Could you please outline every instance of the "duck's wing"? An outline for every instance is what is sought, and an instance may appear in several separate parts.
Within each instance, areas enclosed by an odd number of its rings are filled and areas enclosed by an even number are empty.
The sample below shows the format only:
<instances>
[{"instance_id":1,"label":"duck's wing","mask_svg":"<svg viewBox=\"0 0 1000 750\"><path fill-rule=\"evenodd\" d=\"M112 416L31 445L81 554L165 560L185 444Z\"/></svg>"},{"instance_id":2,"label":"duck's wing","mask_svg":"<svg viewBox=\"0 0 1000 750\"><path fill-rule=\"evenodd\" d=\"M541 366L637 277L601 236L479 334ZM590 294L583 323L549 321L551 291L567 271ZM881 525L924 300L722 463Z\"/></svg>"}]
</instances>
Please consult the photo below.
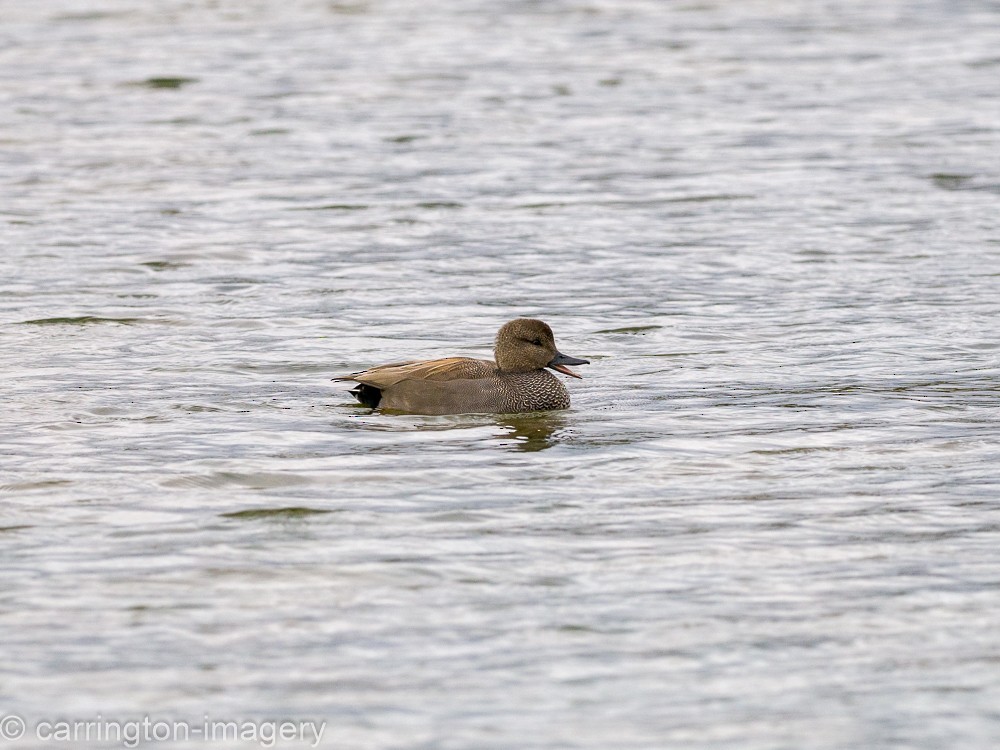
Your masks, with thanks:
<instances>
[{"instance_id":1,"label":"duck's wing","mask_svg":"<svg viewBox=\"0 0 1000 750\"><path fill-rule=\"evenodd\" d=\"M402 362L378 366L353 374L334 378L334 380L353 381L383 389L406 380L433 381L446 381L484 378L494 373L497 367L493 361L461 357L452 357L435 360Z\"/></svg>"},{"instance_id":2,"label":"duck's wing","mask_svg":"<svg viewBox=\"0 0 1000 750\"><path fill-rule=\"evenodd\" d=\"M355 381L357 377L370 373L383 370L405 367L411 365L419 364L419 361L411 360L375 366L359 372L334 377L332 380L339 381Z\"/></svg>"}]
</instances>

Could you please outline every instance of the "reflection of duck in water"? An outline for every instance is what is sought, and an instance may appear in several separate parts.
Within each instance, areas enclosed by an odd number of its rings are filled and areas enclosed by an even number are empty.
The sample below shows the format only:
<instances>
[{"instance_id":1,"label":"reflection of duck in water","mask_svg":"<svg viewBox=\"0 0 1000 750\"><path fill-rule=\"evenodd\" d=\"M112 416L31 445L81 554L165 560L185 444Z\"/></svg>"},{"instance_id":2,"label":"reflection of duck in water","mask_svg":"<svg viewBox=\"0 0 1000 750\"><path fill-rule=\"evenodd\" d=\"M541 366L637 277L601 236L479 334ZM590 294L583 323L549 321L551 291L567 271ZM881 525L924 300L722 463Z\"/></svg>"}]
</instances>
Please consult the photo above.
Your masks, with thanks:
<instances>
[{"instance_id":1,"label":"reflection of duck in water","mask_svg":"<svg viewBox=\"0 0 1000 750\"><path fill-rule=\"evenodd\" d=\"M417 414L435 415L469 413L514 413L569 408L569 393L561 381L544 368L549 368L570 376L580 378L567 365L590 364L587 360L562 355L556 348L551 328L540 320L520 318L506 323L497 333L495 345L495 361L456 357L427 361L413 361L377 366L361 372L334 378L343 381L353 381L360 384L351 391L363 405Z\"/></svg>"},{"instance_id":2,"label":"reflection of duck in water","mask_svg":"<svg viewBox=\"0 0 1000 750\"><path fill-rule=\"evenodd\" d=\"M551 412L525 415L505 415L497 419L497 424L508 431L500 437L508 448L521 452L534 452L547 449L559 443L561 431L568 423L567 417L563 414Z\"/></svg>"}]
</instances>

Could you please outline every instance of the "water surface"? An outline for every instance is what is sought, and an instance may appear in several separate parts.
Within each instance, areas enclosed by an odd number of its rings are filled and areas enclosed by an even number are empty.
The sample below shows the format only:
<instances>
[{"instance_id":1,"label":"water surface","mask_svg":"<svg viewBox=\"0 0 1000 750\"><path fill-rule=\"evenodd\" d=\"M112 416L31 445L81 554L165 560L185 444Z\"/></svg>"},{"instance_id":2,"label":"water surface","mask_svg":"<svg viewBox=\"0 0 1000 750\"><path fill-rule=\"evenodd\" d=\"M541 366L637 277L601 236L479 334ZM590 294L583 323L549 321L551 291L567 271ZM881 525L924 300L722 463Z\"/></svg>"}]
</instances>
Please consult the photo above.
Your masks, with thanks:
<instances>
[{"instance_id":1,"label":"water surface","mask_svg":"<svg viewBox=\"0 0 1000 750\"><path fill-rule=\"evenodd\" d=\"M0 428L0 643L4 643L0 712L26 719L157 716L177 719L306 717L327 720L326 746L345 748L994 748L1000 740L1000 419L1000 107L997 2L526 2L323 2L233 3L106 1L85 10L71 0L26 4L0 1L0 362L5 378ZM379 362L456 354L487 356L497 326L518 314L545 318L565 353L590 359L567 412L516 416L390 417L360 408L331 377Z\"/></svg>"}]
</instances>

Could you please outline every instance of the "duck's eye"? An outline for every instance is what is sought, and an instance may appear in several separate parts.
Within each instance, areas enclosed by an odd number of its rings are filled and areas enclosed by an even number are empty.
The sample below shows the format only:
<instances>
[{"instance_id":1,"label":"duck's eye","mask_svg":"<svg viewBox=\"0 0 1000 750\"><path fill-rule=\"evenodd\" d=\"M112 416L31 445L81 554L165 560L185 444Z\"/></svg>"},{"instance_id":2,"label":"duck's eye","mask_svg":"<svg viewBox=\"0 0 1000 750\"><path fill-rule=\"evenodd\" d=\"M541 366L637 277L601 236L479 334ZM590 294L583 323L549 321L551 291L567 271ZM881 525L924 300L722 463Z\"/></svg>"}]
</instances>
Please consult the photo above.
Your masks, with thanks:
<instances>
[{"instance_id":1,"label":"duck's eye","mask_svg":"<svg viewBox=\"0 0 1000 750\"><path fill-rule=\"evenodd\" d=\"M542 344L541 340L538 337L531 342L532 343L537 346L541 346Z\"/></svg>"}]
</instances>

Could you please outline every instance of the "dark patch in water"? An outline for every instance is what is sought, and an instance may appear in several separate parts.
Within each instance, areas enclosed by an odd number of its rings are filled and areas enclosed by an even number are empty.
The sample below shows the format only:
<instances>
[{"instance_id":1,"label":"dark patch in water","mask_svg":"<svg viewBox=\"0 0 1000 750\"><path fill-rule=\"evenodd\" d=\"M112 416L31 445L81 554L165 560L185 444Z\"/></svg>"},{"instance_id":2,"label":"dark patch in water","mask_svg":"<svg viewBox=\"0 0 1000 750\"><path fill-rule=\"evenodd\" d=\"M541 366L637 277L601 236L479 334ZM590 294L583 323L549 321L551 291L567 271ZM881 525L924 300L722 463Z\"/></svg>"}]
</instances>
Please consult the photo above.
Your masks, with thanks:
<instances>
[{"instance_id":1,"label":"dark patch in water","mask_svg":"<svg viewBox=\"0 0 1000 750\"><path fill-rule=\"evenodd\" d=\"M79 317L60 317L22 321L22 324L29 325L81 325L111 323L125 325L129 325L143 321L139 318L109 318L93 316L81 316Z\"/></svg>"},{"instance_id":2,"label":"dark patch in water","mask_svg":"<svg viewBox=\"0 0 1000 750\"><path fill-rule=\"evenodd\" d=\"M640 326L624 327L620 328L599 330L595 333L608 334L643 334L648 331L662 328L662 326L656 325L649 325L645 326Z\"/></svg>"},{"instance_id":3,"label":"dark patch in water","mask_svg":"<svg viewBox=\"0 0 1000 750\"><path fill-rule=\"evenodd\" d=\"M325 205L294 208L291 210L312 211L326 210L349 211L356 211L367 210L370 206L363 204L325 204Z\"/></svg>"},{"instance_id":4,"label":"dark patch in water","mask_svg":"<svg viewBox=\"0 0 1000 750\"><path fill-rule=\"evenodd\" d=\"M174 262L170 261L150 261L141 263L139 264L156 271L160 271L176 269L184 267L188 265L187 263Z\"/></svg>"},{"instance_id":5,"label":"dark patch in water","mask_svg":"<svg viewBox=\"0 0 1000 750\"><path fill-rule=\"evenodd\" d=\"M989 57L972 61L965 63L966 66L973 69L992 67L1000 65L1000 57Z\"/></svg>"},{"instance_id":6,"label":"dark patch in water","mask_svg":"<svg viewBox=\"0 0 1000 750\"><path fill-rule=\"evenodd\" d=\"M368 3L364 2L330 2L327 7L331 13L345 15L354 15L367 13L369 9Z\"/></svg>"},{"instance_id":7,"label":"dark patch in water","mask_svg":"<svg viewBox=\"0 0 1000 750\"><path fill-rule=\"evenodd\" d=\"M704 194L700 195L684 196L665 198L617 200L575 201L558 201L523 204L516 205L515 208L522 209L577 208L587 208L593 206L624 207L650 206L695 203L703 203L717 201L731 201L751 199L756 196L749 194Z\"/></svg>"},{"instance_id":8,"label":"dark patch in water","mask_svg":"<svg viewBox=\"0 0 1000 750\"><path fill-rule=\"evenodd\" d=\"M197 82L197 78L177 76L171 77L163 76L165 77L153 77L143 80L130 82L126 85L156 89L178 89L189 84Z\"/></svg>"},{"instance_id":9,"label":"dark patch in water","mask_svg":"<svg viewBox=\"0 0 1000 750\"><path fill-rule=\"evenodd\" d=\"M97 21L109 19L126 18L130 15L128 12L98 11L92 12L68 13L54 16L52 20L58 22L82 22Z\"/></svg>"},{"instance_id":10,"label":"dark patch in water","mask_svg":"<svg viewBox=\"0 0 1000 750\"><path fill-rule=\"evenodd\" d=\"M1000 194L1000 184L977 181L975 175L940 173L935 173L929 176L934 185L942 189L952 191L969 191L984 192Z\"/></svg>"},{"instance_id":11,"label":"dark patch in water","mask_svg":"<svg viewBox=\"0 0 1000 750\"><path fill-rule=\"evenodd\" d=\"M965 188L968 182L973 179L973 175L944 173L934 173L929 176L935 186L948 190L959 190Z\"/></svg>"},{"instance_id":12,"label":"dark patch in water","mask_svg":"<svg viewBox=\"0 0 1000 750\"><path fill-rule=\"evenodd\" d=\"M260 519L275 518L288 519L301 518L314 515L331 513L333 511L294 506L289 507L275 508L262 508L224 513L220 514L220 517L240 519Z\"/></svg>"}]
</instances>

